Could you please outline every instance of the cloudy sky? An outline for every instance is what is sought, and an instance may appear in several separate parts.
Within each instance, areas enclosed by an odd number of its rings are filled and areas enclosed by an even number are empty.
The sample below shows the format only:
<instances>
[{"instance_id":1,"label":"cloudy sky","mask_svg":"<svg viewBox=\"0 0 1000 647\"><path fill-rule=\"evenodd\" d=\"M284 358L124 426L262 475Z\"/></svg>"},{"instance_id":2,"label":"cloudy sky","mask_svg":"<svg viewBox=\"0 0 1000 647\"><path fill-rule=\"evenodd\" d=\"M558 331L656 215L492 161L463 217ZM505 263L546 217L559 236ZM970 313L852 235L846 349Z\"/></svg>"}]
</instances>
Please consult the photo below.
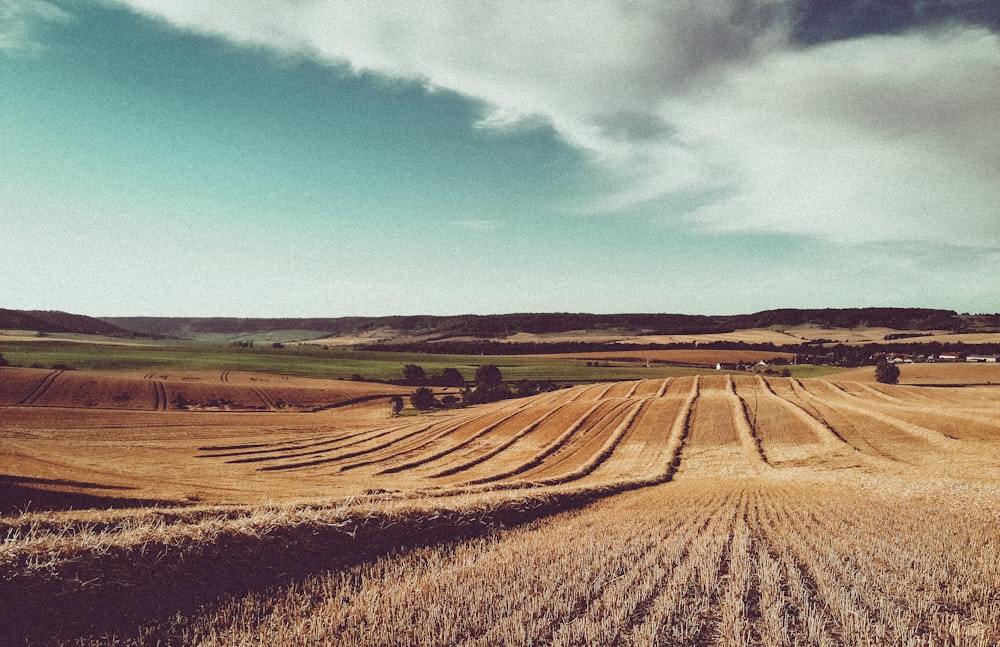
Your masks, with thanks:
<instances>
[{"instance_id":1,"label":"cloudy sky","mask_svg":"<svg viewBox=\"0 0 1000 647\"><path fill-rule=\"evenodd\" d=\"M1000 4L990 0L721 0L486 2L450 0L351 3L315 0L0 0L0 307L63 310L93 315L288 316L491 313L535 311L737 313L780 307L921 306L980 312L1000 312Z\"/></svg>"}]
</instances>

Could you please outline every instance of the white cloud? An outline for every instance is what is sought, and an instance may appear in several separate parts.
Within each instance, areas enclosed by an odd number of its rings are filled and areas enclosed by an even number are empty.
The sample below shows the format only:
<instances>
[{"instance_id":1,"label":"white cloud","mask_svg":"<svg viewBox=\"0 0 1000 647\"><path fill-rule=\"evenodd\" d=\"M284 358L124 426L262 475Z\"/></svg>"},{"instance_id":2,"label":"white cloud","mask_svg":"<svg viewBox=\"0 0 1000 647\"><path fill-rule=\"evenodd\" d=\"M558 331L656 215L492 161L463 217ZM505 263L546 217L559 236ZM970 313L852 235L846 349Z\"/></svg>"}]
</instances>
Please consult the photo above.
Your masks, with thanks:
<instances>
[{"instance_id":1,"label":"white cloud","mask_svg":"<svg viewBox=\"0 0 1000 647\"><path fill-rule=\"evenodd\" d=\"M730 198L702 209L696 216L714 229L791 232L848 241L927 240L966 245L1000 246L1000 223L996 208L1000 194L1000 38L983 31L970 31L879 37L835 43L814 50L778 52L750 68L736 72L699 101L673 107L685 130L698 138L699 151L727 165L736 190Z\"/></svg>"},{"instance_id":2,"label":"white cloud","mask_svg":"<svg viewBox=\"0 0 1000 647\"><path fill-rule=\"evenodd\" d=\"M65 22L71 17L64 11L44 0L0 0L0 52L30 54L38 53L44 48L36 37L37 26L44 22Z\"/></svg>"},{"instance_id":3,"label":"white cloud","mask_svg":"<svg viewBox=\"0 0 1000 647\"><path fill-rule=\"evenodd\" d=\"M478 99L490 108L478 125L496 129L534 119L546 119L568 143L586 152L617 181L620 189L598 208L613 210L680 191L714 191L729 196L689 216L705 227L718 230L790 233L861 242L906 239L1000 246L996 207L1000 193L1000 43L994 34L973 28L860 39L803 50L788 43L787 0L646 1L620 2L565 0L487 4L442 0L364 4L317 0L119 0L129 6L188 29L295 52L369 72L416 81Z\"/></svg>"}]
</instances>

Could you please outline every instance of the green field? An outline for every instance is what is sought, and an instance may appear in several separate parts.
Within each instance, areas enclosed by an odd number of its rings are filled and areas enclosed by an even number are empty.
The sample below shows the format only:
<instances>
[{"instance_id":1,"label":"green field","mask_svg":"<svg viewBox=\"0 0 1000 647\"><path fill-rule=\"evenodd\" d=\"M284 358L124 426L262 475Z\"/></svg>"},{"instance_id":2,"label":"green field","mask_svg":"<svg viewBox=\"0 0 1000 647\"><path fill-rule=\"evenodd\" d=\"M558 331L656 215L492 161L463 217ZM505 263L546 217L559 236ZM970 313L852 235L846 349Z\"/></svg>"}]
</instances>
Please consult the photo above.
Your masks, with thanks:
<instances>
[{"instance_id":1,"label":"green field","mask_svg":"<svg viewBox=\"0 0 1000 647\"><path fill-rule=\"evenodd\" d=\"M713 369L684 367L654 364L649 367L637 362L602 362L600 366L589 366L581 359L516 356L450 355L364 351L296 344L275 349L269 344L257 344L257 348L236 348L228 344L175 340L147 342L142 345L117 345L93 343L94 339L61 340L54 336L40 341L17 341L0 339L0 352L12 365L49 367L60 365L82 370L142 371L149 370L166 371L216 370L249 371L328 379L350 379L356 375L368 380L393 380L402 378L402 366L411 363L421 365L429 377L440 373L446 368L456 368L471 382L479 365L494 364L500 368L505 381L602 382L714 373ZM837 371L834 367L801 365L788 367L794 377L813 377Z\"/></svg>"}]
</instances>

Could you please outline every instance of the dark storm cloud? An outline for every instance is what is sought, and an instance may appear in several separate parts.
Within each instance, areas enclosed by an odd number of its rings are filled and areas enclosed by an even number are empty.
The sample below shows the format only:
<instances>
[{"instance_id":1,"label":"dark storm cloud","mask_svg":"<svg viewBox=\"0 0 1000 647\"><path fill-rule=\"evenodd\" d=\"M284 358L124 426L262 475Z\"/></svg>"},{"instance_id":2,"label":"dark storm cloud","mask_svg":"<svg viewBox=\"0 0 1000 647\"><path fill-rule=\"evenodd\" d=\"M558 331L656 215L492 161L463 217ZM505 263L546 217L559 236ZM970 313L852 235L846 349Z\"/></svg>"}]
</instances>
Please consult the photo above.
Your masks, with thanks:
<instances>
[{"instance_id":1,"label":"dark storm cloud","mask_svg":"<svg viewBox=\"0 0 1000 647\"><path fill-rule=\"evenodd\" d=\"M798 43L810 45L871 35L896 34L913 28L953 24L965 24L984 27L1000 32L1000 3L995 0L793 0L792 5L792 37Z\"/></svg>"}]
</instances>

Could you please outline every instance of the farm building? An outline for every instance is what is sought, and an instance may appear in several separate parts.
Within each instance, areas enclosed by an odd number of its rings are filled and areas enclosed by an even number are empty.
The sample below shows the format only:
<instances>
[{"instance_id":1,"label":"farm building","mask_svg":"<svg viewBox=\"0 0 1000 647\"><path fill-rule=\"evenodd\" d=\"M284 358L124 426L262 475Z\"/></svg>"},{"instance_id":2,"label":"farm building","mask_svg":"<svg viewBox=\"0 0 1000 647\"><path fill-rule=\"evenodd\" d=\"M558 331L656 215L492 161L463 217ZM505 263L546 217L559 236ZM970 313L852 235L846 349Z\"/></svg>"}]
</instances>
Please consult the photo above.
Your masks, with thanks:
<instances>
[{"instance_id":1,"label":"farm building","mask_svg":"<svg viewBox=\"0 0 1000 647\"><path fill-rule=\"evenodd\" d=\"M945 352L939 354L938 359L940 361L962 361L963 357L962 353L952 352Z\"/></svg>"},{"instance_id":2,"label":"farm building","mask_svg":"<svg viewBox=\"0 0 1000 647\"><path fill-rule=\"evenodd\" d=\"M998 363L998 355L968 355L965 362L974 363Z\"/></svg>"}]
</instances>

